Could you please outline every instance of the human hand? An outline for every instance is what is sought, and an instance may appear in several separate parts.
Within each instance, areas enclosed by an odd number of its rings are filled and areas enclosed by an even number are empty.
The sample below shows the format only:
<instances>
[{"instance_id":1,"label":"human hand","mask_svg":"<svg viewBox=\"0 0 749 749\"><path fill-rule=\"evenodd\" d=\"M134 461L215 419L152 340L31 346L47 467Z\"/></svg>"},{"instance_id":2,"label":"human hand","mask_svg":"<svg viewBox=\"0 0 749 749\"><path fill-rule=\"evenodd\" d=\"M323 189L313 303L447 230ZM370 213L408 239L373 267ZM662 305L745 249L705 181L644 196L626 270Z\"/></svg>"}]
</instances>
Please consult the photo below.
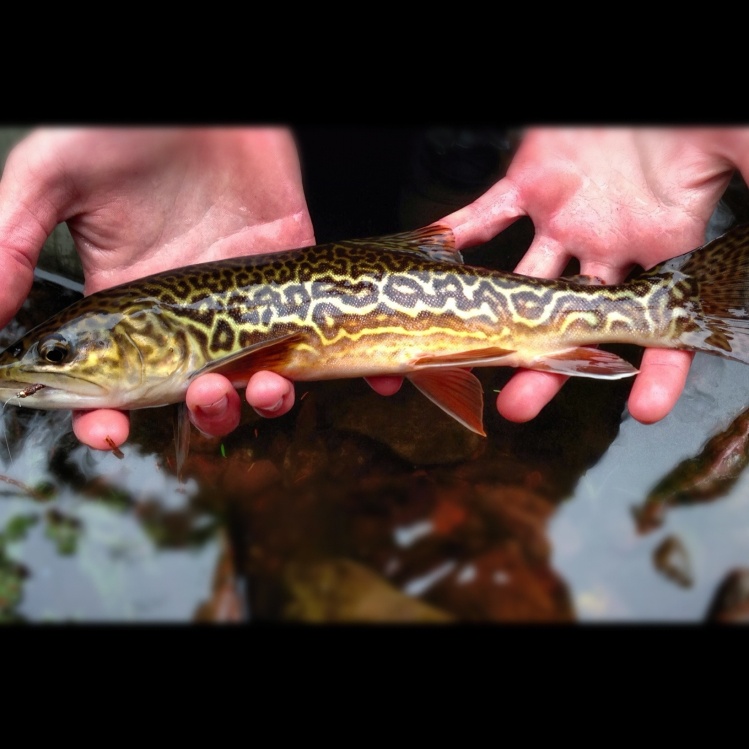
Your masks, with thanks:
<instances>
[{"instance_id":1,"label":"human hand","mask_svg":"<svg viewBox=\"0 0 749 749\"><path fill-rule=\"evenodd\" d=\"M28 295L42 245L58 223L67 222L83 265L86 294L172 267L227 257L314 244L314 232L304 196L296 148L286 128L69 129L37 129L18 144L9 155L0 184L0 276L12 279L0 301L0 327L8 323ZM191 419L202 431L218 436L232 430L239 422L240 398L227 379L217 375L205 375L191 384L186 397ZM127 440L130 419L121 411L100 409L73 414L75 436L91 447L106 450ZM289 410L294 398L293 384L273 373L261 372L247 385L247 401L264 416Z\"/></svg>"},{"instance_id":2,"label":"human hand","mask_svg":"<svg viewBox=\"0 0 749 749\"><path fill-rule=\"evenodd\" d=\"M573 256L579 260L581 274L599 277L606 283L621 282L635 263L646 269L703 244L707 224L736 167L747 170L748 129L599 128L595 129L538 128L528 130L505 176L476 201L438 221L453 228L458 250L491 240L520 216L529 215L536 229L532 245L515 270L524 275L549 278L559 276ZM633 417L646 424L663 418L673 408L684 387L692 357L688 352L650 348L646 350L627 405ZM524 370L515 374L497 397L497 409L507 419L520 422L534 418L567 379L558 374Z\"/></svg>"}]
</instances>

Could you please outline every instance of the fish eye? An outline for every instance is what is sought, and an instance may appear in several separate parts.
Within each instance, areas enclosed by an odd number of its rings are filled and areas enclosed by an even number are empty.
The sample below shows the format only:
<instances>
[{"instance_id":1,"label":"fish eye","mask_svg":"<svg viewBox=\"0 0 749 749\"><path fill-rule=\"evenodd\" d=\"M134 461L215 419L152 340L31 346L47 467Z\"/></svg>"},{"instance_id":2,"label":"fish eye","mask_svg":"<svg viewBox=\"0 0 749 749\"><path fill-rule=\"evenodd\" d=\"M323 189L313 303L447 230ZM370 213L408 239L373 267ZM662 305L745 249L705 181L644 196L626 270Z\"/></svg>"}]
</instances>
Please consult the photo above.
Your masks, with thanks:
<instances>
[{"instance_id":1,"label":"fish eye","mask_svg":"<svg viewBox=\"0 0 749 749\"><path fill-rule=\"evenodd\" d=\"M46 361L53 364L59 364L65 361L70 350L68 342L59 335L51 335L41 341L38 348L40 356Z\"/></svg>"}]
</instances>

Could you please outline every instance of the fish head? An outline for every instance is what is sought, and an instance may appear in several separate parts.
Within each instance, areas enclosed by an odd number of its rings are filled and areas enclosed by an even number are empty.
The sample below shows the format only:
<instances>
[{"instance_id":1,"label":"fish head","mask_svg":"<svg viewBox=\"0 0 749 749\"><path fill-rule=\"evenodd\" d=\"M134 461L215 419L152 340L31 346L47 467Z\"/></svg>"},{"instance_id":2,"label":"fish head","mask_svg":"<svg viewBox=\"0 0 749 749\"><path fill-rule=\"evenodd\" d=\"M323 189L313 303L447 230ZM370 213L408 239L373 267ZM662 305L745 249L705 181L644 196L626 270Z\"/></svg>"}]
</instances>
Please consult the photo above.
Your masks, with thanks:
<instances>
[{"instance_id":1,"label":"fish head","mask_svg":"<svg viewBox=\"0 0 749 749\"><path fill-rule=\"evenodd\" d=\"M15 405L44 409L103 408L136 408L176 401L165 394L173 385L174 376L182 361L182 346L170 339L159 320L153 300L142 300L112 309L92 305L93 295L73 305L27 333L0 353L0 398Z\"/></svg>"}]
</instances>

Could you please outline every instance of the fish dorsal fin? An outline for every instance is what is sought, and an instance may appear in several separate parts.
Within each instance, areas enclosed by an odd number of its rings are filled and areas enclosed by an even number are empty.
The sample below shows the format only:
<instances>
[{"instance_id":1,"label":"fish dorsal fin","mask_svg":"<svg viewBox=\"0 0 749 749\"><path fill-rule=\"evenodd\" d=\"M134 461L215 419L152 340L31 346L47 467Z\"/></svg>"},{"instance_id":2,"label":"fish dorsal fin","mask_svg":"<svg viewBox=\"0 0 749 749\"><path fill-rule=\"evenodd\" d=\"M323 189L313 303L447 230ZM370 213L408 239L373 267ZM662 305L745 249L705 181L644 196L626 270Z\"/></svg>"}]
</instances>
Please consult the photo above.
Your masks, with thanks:
<instances>
[{"instance_id":1,"label":"fish dorsal fin","mask_svg":"<svg viewBox=\"0 0 749 749\"><path fill-rule=\"evenodd\" d=\"M210 372L219 373L229 378L234 383L244 384L256 372L262 370L274 370L287 361L290 352L295 345L305 340L305 334L297 332L257 343L207 363L192 375L191 379Z\"/></svg>"},{"instance_id":2,"label":"fish dorsal fin","mask_svg":"<svg viewBox=\"0 0 749 749\"><path fill-rule=\"evenodd\" d=\"M400 251L413 251L433 260L445 261L461 265L464 261L461 254L456 248L454 233L451 228L443 224L431 224L431 225L414 230L376 238L370 241L376 241L379 248L388 248Z\"/></svg>"},{"instance_id":3,"label":"fish dorsal fin","mask_svg":"<svg viewBox=\"0 0 749 749\"><path fill-rule=\"evenodd\" d=\"M628 362L615 354L592 347L578 347L555 353L547 354L523 366L533 370L554 372L571 376L580 376L601 379L619 379L637 374L638 370Z\"/></svg>"},{"instance_id":4,"label":"fish dorsal fin","mask_svg":"<svg viewBox=\"0 0 749 749\"><path fill-rule=\"evenodd\" d=\"M483 389L479 380L467 370L459 369L450 369L446 370L426 370L410 373L407 377L418 390L449 415L470 430L482 436L486 436L483 426Z\"/></svg>"},{"instance_id":5,"label":"fish dorsal fin","mask_svg":"<svg viewBox=\"0 0 749 749\"><path fill-rule=\"evenodd\" d=\"M496 347L486 347L479 349L473 349L445 355L433 356L422 356L412 362L413 366L427 368L442 367L496 366L503 366L503 360L516 352Z\"/></svg>"}]
</instances>

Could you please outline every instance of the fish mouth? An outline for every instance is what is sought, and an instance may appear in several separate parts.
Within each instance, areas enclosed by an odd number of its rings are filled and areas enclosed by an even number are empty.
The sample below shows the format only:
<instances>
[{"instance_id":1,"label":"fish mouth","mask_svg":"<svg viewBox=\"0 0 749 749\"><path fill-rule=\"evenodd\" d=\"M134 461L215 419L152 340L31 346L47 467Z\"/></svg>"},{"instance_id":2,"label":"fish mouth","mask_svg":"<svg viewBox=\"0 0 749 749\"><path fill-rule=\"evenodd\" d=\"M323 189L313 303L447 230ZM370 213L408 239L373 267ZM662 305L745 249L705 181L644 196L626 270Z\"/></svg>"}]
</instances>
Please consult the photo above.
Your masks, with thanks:
<instances>
[{"instance_id":1,"label":"fish mouth","mask_svg":"<svg viewBox=\"0 0 749 749\"><path fill-rule=\"evenodd\" d=\"M12 400L16 405L47 409L52 408L68 409L94 407L106 393L105 389L88 381L82 380L68 376L61 382L59 377L55 377L55 384L40 381L44 377L34 377L27 380L12 376L10 377L0 377L0 398L4 404ZM74 384L71 388L64 387L68 383Z\"/></svg>"},{"instance_id":2,"label":"fish mouth","mask_svg":"<svg viewBox=\"0 0 749 749\"><path fill-rule=\"evenodd\" d=\"M32 405L32 401L36 404L41 404L43 396L38 395L40 391L47 389L47 386L41 383L30 383L17 380L0 380L0 398L3 403L16 400L18 401L18 405L23 405L23 400L28 399L27 405ZM49 389L54 391L54 388Z\"/></svg>"},{"instance_id":3,"label":"fish mouth","mask_svg":"<svg viewBox=\"0 0 749 749\"><path fill-rule=\"evenodd\" d=\"M25 391L27 394L31 394L48 386L41 383L33 383L16 379L10 379L0 378L0 391L9 391L13 390L17 392L20 397L26 397L21 394Z\"/></svg>"},{"instance_id":4,"label":"fish mouth","mask_svg":"<svg viewBox=\"0 0 749 749\"><path fill-rule=\"evenodd\" d=\"M46 385L39 383L29 385L18 392L16 397L21 398L25 398L31 395L46 387Z\"/></svg>"}]
</instances>

